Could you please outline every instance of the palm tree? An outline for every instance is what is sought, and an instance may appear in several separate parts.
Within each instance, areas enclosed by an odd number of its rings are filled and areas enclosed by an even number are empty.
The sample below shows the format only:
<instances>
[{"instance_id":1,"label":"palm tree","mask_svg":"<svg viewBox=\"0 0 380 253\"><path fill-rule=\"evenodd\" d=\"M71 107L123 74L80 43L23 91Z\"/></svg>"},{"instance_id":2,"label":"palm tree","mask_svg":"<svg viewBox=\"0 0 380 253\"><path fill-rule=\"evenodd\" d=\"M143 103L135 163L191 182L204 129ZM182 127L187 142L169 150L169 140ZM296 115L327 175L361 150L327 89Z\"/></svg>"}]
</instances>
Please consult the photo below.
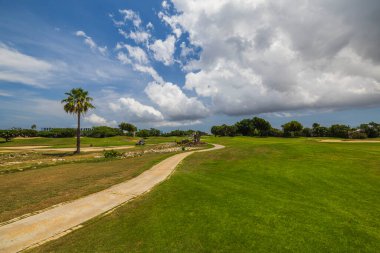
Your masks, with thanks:
<instances>
[{"instance_id":1,"label":"palm tree","mask_svg":"<svg viewBox=\"0 0 380 253\"><path fill-rule=\"evenodd\" d=\"M61 103L65 103L64 108L65 111L70 114L76 114L77 116L77 146L76 151L75 153L79 154L80 152L80 119L81 115L85 114L89 109L96 108L90 102L94 99L88 96L88 91L86 91L81 88L75 88L68 92L64 94L68 96L68 97L62 100Z\"/></svg>"}]
</instances>

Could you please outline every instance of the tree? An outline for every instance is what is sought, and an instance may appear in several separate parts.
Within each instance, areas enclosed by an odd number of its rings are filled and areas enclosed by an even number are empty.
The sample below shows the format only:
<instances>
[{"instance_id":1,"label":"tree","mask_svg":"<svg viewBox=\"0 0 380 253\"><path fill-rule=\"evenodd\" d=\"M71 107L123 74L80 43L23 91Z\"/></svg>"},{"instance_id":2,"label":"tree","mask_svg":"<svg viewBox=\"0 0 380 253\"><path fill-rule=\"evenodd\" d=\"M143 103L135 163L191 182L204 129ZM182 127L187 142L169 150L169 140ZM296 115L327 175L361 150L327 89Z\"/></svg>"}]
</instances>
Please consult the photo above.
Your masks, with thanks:
<instances>
[{"instance_id":1,"label":"tree","mask_svg":"<svg viewBox=\"0 0 380 253\"><path fill-rule=\"evenodd\" d=\"M64 109L67 113L76 115L77 117L77 136L76 151L75 153L79 154L80 152L80 137L81 133L80 126L80 120L81 116L85 114L89 109L91 109L96 108L91 104L92 98L88 96L88 91L86 91L81 88L75 88L68 92L64 94L68 96L68 97L62 100L61 103L64 103Z\"/></svg>"},{"instance_id":2,"label":"tree","mask_svg":"<svg viewBox=\"0 0 380 253\"><path fill-rule=\"evenodd\" d=\"M32 126L31 124L31 129L34 130L35 130L37 126L35 125L37 124L33 124Z\"/></svg>"},{"instance_id":3,"label":"tree","mask_svg":"<svg viewBox=\"0 0 380 253\"><path fill-rule=\"evenodd\" d=\"M330 133L332 137L347 138L349 138L349 133L351 129L349 126L345 125L335 124L330 127Z\"/></svg>"},{"instance_id":4,"label":"tree","mask_svg":"<svg viewBox=\"0 0 380 253\"><path fill-rule=\"evenodd\" d=\"M153 128L150 128L149 132L149 136L160 136L161 135L161 131L157 129Z\"/></svg>"},{"instance_id":5,"label":"tree","mask_svg":"<svg viewBox=\"0 0 380 253\"><path fill-rule=\"evenodd\" d=\"M128 133L133 135L134 138L135 136L135 132L137 131L137 127L134 125L126 122L122 122L119 124L119 128L123 131L127 131Z\"/></svg>"},{"instance_id":6,"label":"tree","mask_svg":"<svg viewBox=\"0 0 380 253\"><path fill-rule=\"evenodd\" d=\"M12 140L14 138L18 136L17 130L0 130L0 138L4 138L6 142L8 142Z\"/></svg>"},{"instance_id":7,"label":"tree","mask_svg":"<svg viewBox=\"0 0 380 253\"><path fill-rule=\"evenodd\" d=\"M285 136L289 136L293 137L295 136L299 136L303 128L302 124L297 121L291 121L283 125L282 126L284 133Z\"/></svg>"},{"instance_id":8,"label":"tree","mask_svg":"<svg viewBox=\"0 0 380 253\"><path fill-rule=\"evenodd\" d=\"M256 129L258 131L260 136L266 136L268 135L271 128L271 124L267 121L264 119L258 117L254 117L252 120L252 124L255 130Z\"/></svg>"},{"instance_id":9,"label":"tree","mask_svg":"<svg viewBox=\"0 0 380 253\"><path fill-rule=\"evenodd\" d=\"M236 128L237 128L237 132L244 136L246 136L253 135L254 131L254 127L252 123L252 120L248 119L243 119L235 124Z\"/></svg>"}]
</instances>

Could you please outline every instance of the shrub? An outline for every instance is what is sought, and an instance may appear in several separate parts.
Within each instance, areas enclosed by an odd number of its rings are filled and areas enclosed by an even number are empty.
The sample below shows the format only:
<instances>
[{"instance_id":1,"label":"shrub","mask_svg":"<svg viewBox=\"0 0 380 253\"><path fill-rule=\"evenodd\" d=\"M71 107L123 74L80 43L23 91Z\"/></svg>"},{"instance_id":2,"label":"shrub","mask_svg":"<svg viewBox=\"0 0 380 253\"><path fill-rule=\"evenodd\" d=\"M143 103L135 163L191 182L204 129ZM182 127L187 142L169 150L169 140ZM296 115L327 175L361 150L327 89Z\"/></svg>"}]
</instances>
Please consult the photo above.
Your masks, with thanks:
<instances>
[{"instance_id":1,"label":"shrub","mask_svg":"<svg viewBox=\"0 0 380 253\"><path fill-rule=\"evenodd\" d=\"M105 150L103 153L105 158L117 158L122 156L122 153L115 150Z\"/></svg>"},{"instance_id":2,"label":"shrub","mask_svg":"<svg viewBox=\"0 0 380 253\"><path fill-rule=\"evenodd\" d=\"M90 137L99 138L101 138L110 137L123 135L123 131L117 128L113 128L105 126L97 126L99 127L94 127L90 130L83 133L83 135Z\"/></svg>"},{"instance_id":3,"label":"shrub","mask_svg":"<svg viewBox=\"0 0 380 253\"><path fill-rule=\"evenodd\" d=\"M346 125L335 124L330 127L330 131L331 137L345 138L349 138L349 135L350 127Z\"/></svg>"},{"instance_id":4,"label":"shrub","mask_svg":"<svg viewBox=\"0 0 380 253\"><path fill-rule=\"evenodd\" d=\"M38 132L38 136L42 137L55 138L67 138L76 136L76 129L72 128L55 128L48 131L42 131Z\"/></svg>"},{"instance_id":5,"label":"shrub","mask_svg":"<svg viewBox=\"0 0 380 253\"><path fill-rule=\"evenodd\" d=\"M354 131L350 133L349 136L352 139L365 139L367 138L367 134L359 131Z\"/></svg>"}]
</instances>

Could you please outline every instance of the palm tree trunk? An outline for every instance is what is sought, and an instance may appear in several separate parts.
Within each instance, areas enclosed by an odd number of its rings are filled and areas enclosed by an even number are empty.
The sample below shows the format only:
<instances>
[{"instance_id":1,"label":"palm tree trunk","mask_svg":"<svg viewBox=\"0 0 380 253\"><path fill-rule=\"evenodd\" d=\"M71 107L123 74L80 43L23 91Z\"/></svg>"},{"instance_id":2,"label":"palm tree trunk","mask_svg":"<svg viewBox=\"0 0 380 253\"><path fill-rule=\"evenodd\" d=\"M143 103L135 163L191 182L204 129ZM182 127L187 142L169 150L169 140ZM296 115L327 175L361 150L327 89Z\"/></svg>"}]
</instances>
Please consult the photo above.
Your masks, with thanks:
<instances>
[{"instance_id":1,"label":"palm tree trunk","mask_svg":"<svg viewBox=\"0 0 380 253\"><path fill-rule=\"evenodd\" d=\"M78 113L77 124L77 136L76 151L75 153L79 154L80 152L80 112Z\"/></svg>"}]
</instances>

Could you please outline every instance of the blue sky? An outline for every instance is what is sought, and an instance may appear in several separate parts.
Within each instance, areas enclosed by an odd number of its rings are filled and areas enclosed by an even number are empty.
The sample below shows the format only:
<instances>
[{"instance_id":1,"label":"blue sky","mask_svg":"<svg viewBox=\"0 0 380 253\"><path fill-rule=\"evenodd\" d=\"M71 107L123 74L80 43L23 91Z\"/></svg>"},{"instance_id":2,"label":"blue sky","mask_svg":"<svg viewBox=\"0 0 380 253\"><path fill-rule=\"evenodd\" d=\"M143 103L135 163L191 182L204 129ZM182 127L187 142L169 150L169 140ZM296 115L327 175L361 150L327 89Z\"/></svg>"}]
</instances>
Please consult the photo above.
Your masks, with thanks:
<instances>
[{"instance_id":1,"label":"blue sky","mask_svg":"<svg viewBox=\"0 0 380 253\"><path fill-rule=\"evenodd\" d=\"M378 51L379 31L377 13L380 5L375 1L365 1L359 6L353 1L337 1L333 3L298 1L187 1L176 0L170 1L38 1L0 1L0 118L0 128L29 127L34 123L39 127L75 127L75 119L63 111L60 100L64 98L64 92L76 87L88 89L97 108L87 114L83 122L84 126L101 125L115 126L122 121L132 122L140 128L155 127L163 130L192 128L207 130L214 124L233 123L240 119L255 116L264 117L277 127L288 121L295 119L308 126L315 122L325 124L342 123L354 126L363 122L380 121L380 56Z\"/></svg>"}]
</instances>

